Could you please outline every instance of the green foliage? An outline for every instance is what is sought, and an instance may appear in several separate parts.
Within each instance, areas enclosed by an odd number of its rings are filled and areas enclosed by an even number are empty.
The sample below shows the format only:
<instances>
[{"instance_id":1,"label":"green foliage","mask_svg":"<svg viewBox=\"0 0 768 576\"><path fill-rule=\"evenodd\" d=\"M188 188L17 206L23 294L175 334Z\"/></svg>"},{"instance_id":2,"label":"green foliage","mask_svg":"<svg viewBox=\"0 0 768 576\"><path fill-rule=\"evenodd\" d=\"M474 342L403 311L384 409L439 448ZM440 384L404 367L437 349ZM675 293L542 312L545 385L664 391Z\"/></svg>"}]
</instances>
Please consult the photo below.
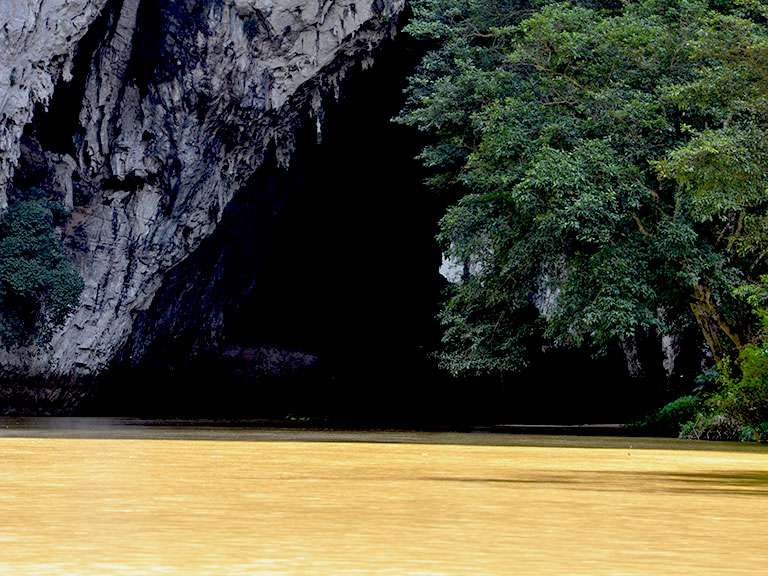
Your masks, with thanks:
<instances>
[{"instance_id":1,"label":"green foliage","mask_svg":"<svg viewBox=\"0 0 768 576\"><path fill-rule=\"evenodd\" d=\"M641 421L629 427L639 433L667 436L678 436L684 426L688 426L701 410L703 404L700 397L693 395L685 395L667 404Z\"/></svg>"},{"instance_id":2,"label":"green foliage","mask_svg":"<svg viewBox=\"0 0 768 576\"><path fill-rule=\"evenodd\" d=\"M757 282L740 286L736 291L736 295L748 303L759 321L758 330L753 339L756 340L768 340L768 275L762 275Z\"/></svg>"},{"instance_id":3,"label":"green foliage","mask_svg":"<svg viewBox=\"0 0 768 576\"><path fill-rule=\"evenodd\" d=\"M83 287L83 281L67 257L60 240L55 231L55 226L64 222L68 215L62 205L47 199L41 191L33 188L14 200L0 222L0 340L4 346L12 346L43 339L49 334L51 329L61 324L77 304Z\"/></svg>"},{"instance_id":4,"label":"green foliage","mask_svg":"<svg viewBox=\"0 0 768 576\"><path fill-rule=\"evenodd\" d=\"M739 376L733 379L729 378L723 388L720 395L724 407L724 411L733 415L741 422L747 425L757 425L764 421L768 420L768 341L757 344L747 345L740 354L738 360Z\"/></svg>"},{"instance_id":5,"label":"green foliage","mask_svg":"<svg viewBox=\"0 0 768 576\"><path fill-rule=\"evenodd\" d=\"M720 361L715 371L702 380L702 397L696 414L682 430L681 434L686 437L768 441L768 309L768 276L763 276L758 283L742 286L735 291L738 296L746 300L754 309L756 318L760 320L752 336L751 342L743 346L734 361L726 357Z\"/></svg>"},{"instance_id":6,"label":"green foliage","mask_svg":"<svg viewBox=\"0 0 768 576\"><path fill-rule=\"evenodd\" d=\"M768 333L768 310L764 307L768 301L768 276L763 276L759 284L742 287L738 291L755 309L755 314L761 321L761 329L757 330L753 337L753 341L744 346L736 359L733 368L728 360L723 361L719 367L720 381L720 388L710 401L713 411L729 415L739 422L759 432L762 423L768 421Z\"/></svg>"},{"instance_id":7,"label":"green foliage","mask_svg":"<svg viewBox=\"0 0 768 576\"><path fill-rule=\"evenodd\" d=\"M439 240L448 256L471 265L469 279L451 289L441 317L444 327L442 362L453 372L506 372L524 367L531 337L544 337L559 345L594 345L598 351L643 332L678 333L695 321L717 360L741 354L745 369L760 369L761 356L753 349L742 350L756 323L734 289L768 271L768 34L765 3L757 0L650 0L571 2L492 0L416 0L408 31L433 46L410 83L408 102L399 120L433 136L420 158L434 171L430 183L452 203L441 223ZM531 312L546 288L558 296L539 314Z\"/></svg>"},{"instance_id":8,"label":"green foliage","mask_svg":"<svg viewBox=\"0 0 768 576\"><path fill-rule=\"evenodd\" d=\"M745 442L755 441L757 442L768 443L768 420L754 425L748 425L741 428L740 436L739 440Z\"/></svg>"},{"instance_id":9,"label":"green foliage","mask_svg":"<svg viewBox=\"0 0 768 576\"><path fill-rule=\"evenodd\" d=\"M680 436L682 438L701 440L714 440L718 441L733 440L741 440L743 436L742 432L743 428L740 423L727 415L718 413L700 412L690 421L684 424L681 429Z\"/></svg>"}]
</instances>

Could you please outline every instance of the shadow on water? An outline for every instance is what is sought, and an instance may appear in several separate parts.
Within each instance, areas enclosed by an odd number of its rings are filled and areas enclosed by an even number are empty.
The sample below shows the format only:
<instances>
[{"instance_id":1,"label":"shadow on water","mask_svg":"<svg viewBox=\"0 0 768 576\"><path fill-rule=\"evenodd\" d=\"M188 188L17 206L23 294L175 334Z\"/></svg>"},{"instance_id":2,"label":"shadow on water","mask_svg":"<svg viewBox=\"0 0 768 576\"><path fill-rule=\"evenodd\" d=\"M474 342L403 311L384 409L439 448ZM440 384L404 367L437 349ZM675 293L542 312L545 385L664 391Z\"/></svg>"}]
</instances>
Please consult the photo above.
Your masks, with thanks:
<instances>
[{"instance_id":1,"label":"shadow on water","mask_svg":"<svg viewBox=\"0 0 768 576\"><path fill-rule=\"evenodd\" d=\"M724 473L662 473L637 471L627 472L606 471L594 472L579 470L571 470L554 474L542 471L525 477L499 478L489 477L443 477L435 476L419 478L420 480L446 482L492 484L516 484L557 485L562 488L596 490L602 492L639 492L720 496L751 496L764 497L768 496L768 473L735 470ZM638 489L637 479L642 479L644 486Z\"/></svg>"}]
</instances>

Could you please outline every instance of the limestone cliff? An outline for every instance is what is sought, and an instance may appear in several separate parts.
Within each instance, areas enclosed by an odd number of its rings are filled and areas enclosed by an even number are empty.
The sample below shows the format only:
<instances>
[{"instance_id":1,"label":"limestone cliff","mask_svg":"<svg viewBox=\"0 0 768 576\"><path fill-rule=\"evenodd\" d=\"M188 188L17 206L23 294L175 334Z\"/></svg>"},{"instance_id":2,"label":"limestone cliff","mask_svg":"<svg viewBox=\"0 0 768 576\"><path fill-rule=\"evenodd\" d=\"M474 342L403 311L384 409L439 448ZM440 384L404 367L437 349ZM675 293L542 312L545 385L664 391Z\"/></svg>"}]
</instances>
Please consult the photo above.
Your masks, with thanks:
<instances>
[{"instance_id":1,"label":"limestone cliff","mask_svg":"<svg viewBox=\"0 0 768 576\"><path fill-rule=\"evenodd\" d=\"M381 42L393 33L405 0L4 0L0 15L0 211L18 179L40 179L74 210L69 226L63 233L86 284L78 309L46 346L0 349L0 375L87 377L105 369L131 336L136 316L149 308L166 278L214 232L228 203L264 161L271 147L280 162L289 163L295 127L309 112L320 119L322 98L338 90L348 69L372 58Z\"/></svg>"}]
</instances>

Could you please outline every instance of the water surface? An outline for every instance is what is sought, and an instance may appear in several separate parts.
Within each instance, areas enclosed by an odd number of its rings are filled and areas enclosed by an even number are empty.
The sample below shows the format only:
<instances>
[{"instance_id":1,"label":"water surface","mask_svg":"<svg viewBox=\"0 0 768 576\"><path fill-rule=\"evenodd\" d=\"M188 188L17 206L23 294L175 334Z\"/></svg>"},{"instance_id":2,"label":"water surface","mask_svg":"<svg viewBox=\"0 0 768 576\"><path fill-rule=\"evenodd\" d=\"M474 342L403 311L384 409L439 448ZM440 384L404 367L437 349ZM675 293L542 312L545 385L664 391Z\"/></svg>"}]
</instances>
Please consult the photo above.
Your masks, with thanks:
<instances>
[{"instance_id":1,"label":"water surface","mask_svg":"<svg viewBox=\"0 0 768 576\"><path fill-rule=\"evenodd\" d=\"M107 425L62 421L56 426L0 421L0 574L24 576L65 575L361 575L365 574L410 575L546 574L557 575L755 575L768 573L768 450L732 445L634 439L439 433L283 431L244 428Z\"/></svg>"}]
</instances>

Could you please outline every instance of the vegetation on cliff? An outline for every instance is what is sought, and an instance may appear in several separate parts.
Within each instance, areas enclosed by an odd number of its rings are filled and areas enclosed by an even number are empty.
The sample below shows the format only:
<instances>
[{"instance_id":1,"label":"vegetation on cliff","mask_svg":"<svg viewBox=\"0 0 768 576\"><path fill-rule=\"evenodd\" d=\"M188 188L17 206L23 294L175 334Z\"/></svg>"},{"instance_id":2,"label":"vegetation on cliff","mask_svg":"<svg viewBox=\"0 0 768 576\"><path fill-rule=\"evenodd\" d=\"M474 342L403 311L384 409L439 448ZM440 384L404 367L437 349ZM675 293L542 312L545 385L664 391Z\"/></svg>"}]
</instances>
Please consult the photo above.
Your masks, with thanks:
<instances>
[{"instance_id":1,"label":"vegetation on cliff","mask_svg":"<svg viewBox=\"0 0 768 576\"><path fill-rule=\"evenodd\" d=\"M440 241L449 257L465 264L465 281L453 286L441 314L444 330L441 360L453 373L504 373L525 367L533 336L559 346L592 346L596 352L649 335L677 335L695 326L718 368L716 396L745 424L749 418L733 406L745 406L754 393L765 400L766 366L764 336L752 311L761 277L768 269L768 5L759 0L656 0L551 2L544 0L416 0L408 31L432 46L410 84L409 99L400 119L433 137L420 158L434 171L430 183L452 202L441 223Z\"/></svg>"},{"instance_id":2,"label":"vegetation on cliff","mask_svg":"<svg viewBox=\"0 0 768 576\"><path fill-rule=\"evenodd\" d=\"M62 204L52 200L41 190L34 188L12 197L8 211L0 218L0 342L7 347L46 339L54 327L59 326L77 304L84 283L66 254L56 228L68 218L68 213Z\"/></svg>"}]
</instances>

